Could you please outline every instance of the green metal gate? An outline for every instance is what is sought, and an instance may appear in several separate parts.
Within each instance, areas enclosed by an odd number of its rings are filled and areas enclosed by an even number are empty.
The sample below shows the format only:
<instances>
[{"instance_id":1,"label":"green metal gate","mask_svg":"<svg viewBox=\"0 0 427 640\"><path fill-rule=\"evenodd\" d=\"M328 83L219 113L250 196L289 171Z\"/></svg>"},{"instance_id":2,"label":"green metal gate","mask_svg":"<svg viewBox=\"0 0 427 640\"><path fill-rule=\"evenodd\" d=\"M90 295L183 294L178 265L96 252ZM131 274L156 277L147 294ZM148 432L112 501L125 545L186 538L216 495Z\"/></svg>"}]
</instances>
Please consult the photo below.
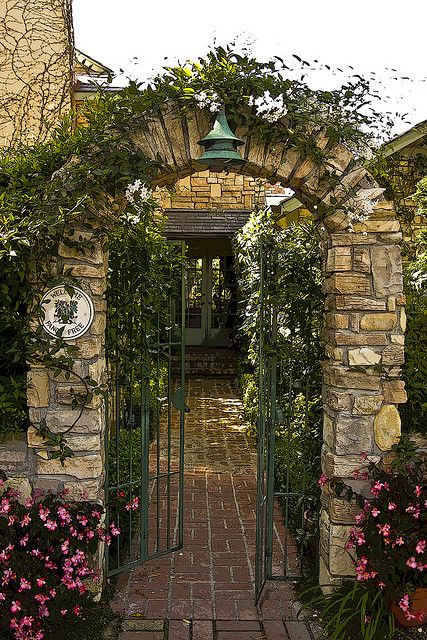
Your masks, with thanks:
<instances>
[{"instance_id":1,"label":"green metal gate","mask_svg":"<svg viewBox=\"0 0 427 640\"><path fill-rule=\"evenodd\" d=\"M108 356L109 392L106 413L106 480L107 526L112 534L106 555L107 575L111 576L145 561L181 549L183 541L184 430L185 398L184 362L185 358L185 271L184 261L185 247L183 243L175 243L176 261L172 260L169 271L165 276L165 305L160 312L155 313L150 309L142 279L137 272L131 282L120 280L120 272L115 274L116 299L110 299L108 313L110 344ZM119 312L122 296L133 301L133 312L124 317Z\"/></svg>"},{"instance_id":2,"label":"green metal gate","mask_svg":"<svg viewBox=\"0 0 427 640\"><path fill-rule=\"evenodd\" d=\"M267 580L294 580L301 577L302 561L302 550L289 528L289 515L292 508L294 522L296 516L300 523L300 534L304 531L306 524L306 496L304 492L295 490L290 483L289 459L282 460L281 468L285 468L284 477L278 478L277 467L279 453L276 444L278 434L287 441L288 458L295 426L293 417L296 401L303 407L302 420L307 420L309 392L309 367L304 367L304 363L295 360L287 320L280 308L280 297L277 293L277 280L276 273L281 257L281 249L277 245L269 246L261 243L259 254L258 345L258 409L257 430L258 444L255 577L255 600L257 604ZM299 472L304 478L304 461L301 460Z\"/></svg>"}]
</instances>

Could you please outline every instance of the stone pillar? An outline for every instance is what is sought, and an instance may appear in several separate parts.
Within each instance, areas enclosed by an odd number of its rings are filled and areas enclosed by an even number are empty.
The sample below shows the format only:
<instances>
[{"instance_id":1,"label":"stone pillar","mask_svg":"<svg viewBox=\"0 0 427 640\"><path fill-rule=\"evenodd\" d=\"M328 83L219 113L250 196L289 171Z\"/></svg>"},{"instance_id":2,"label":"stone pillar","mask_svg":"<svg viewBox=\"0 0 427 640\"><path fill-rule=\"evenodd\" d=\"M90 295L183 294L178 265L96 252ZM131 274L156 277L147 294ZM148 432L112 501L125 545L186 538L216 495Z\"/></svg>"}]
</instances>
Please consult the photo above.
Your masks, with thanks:
<instances>
[{"instance_id":1,"label":"stone pillar","mask_svg":"<svg viewBox=\"0 0 427 640\"><path fill-rule=\"evenodd\" d=\"M78 286L92 299L94 310L94 319L88 331L80 337L67 342L78 348L73 358L72 375L60 374L43 366L32 366L28 376L28 401L31 426L28 432L28 444L32 453L32 482L34 486L51 491L56 491L66 488L70 499L104 500L104 434L105 422L102 396L97 396L83 409L79 418L80 408L72 408L74 394L84 394L86 389L81 379L88 376L100 384L106 378L105 348L106 304L105 298L106 284L107 256L103 250L99 239L86 229L76 228L72 237L77 246L86 246L84 252L60 243L57 262L57 273L69 272L78 282ZM48 458L42 439L36 435L35 428L43 419L54 433L62 433L74 424L66 438L67 444L74 451L74 456L66 459L63 465L57 460Z\"/></svg>"},{"instance_id":2,"label":"stone pillar","mask_svg":"<svg viewBox=\"0 0 427 640\"><path fill-rule=\"evenodd\" d=\"M403 383L400 378L400 366L404 360L404 348L405 316L400 248L401 234L391 203L378 204L366 222L354 224L354 233L342 232L331 233L326 241L325 273L326 311L325 343L327 360L324 364L323 400L324 404L324 443L322 457L323 472L331 479L340 479L357 490L363 489L363 483L357 479L357 471L370 461L377 461L400 437L400 419L396 404L407 401ZM351 527L354 523L355 508L347 502L331 496L326 485L322 494L320 580L323 585L338 583L342 577L355 575L350 555L344 548ZM362 451L368 455L367 462L363 462Z\"/></svg>"}]
</instances>

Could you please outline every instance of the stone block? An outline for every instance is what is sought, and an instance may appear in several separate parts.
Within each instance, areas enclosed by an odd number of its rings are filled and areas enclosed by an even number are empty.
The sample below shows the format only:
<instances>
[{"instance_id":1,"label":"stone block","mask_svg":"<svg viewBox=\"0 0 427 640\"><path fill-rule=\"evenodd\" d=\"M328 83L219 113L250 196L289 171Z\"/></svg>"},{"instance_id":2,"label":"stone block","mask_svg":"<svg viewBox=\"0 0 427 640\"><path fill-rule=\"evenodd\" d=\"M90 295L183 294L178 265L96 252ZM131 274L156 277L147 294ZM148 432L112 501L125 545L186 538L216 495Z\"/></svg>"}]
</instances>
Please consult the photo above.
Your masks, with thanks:
<instances>
[{"instance_id":1,"label":"stone block","mask_svg":"<svg viewBox=\"0 0 427 640\"><path fill-rule=\"evenodd\" d=\"M360 514L360 507L355 502L351 502L345 499L332 496L329 502L329 510L330 518L334 524L348 524L346 525L354 524L354 520L356 515Z\"/></svg>"},{"instance_id":2,"label":"stone block","mask_svg":"<svg viewBox=\"0 0 427 640\"><path fill-rule=\"evenodd\" d=\"M389 403L398 404L405 403L407 400L407 395L405 389L405 382L401 380L390 380L383 382L383 389L384 401Z\"/></svg>"},{"instance_id":3,"label":"stone block","mask_svg":"<svg viewBox=\"0 0 427 640\"><path fill-rule=\"evenodd\" d=\"M28 478L26 475L14 475L13 477L9 477L4 484L4 490L11 489L19 492L18 500L20 504L24 504L27 498L31 497L32 487Z\"/></svg>"},{"instance_id":4,"label":"stone block","mask_svg":"<svg viewBox=\"0 0 427 640\"><path fill-rule=\"evenodd\" d=\"M404 308L401 308L400 311L400 327L403 334L406 332L407 320L406 312Z\"/></svg>"},{"instance_id":5,"label":"stone block","mask_svg":"<svg viewBox=\"0 0 427 640\"><path fill-rule=\"evenodd\" d=\"M371 264L369 251L367 248L359 247L353 247L353 258L352 267L354 271L366 272L370 272L370 266Z\"/></svg>"},{"instance_id":6,"label":"stone block","mask_svg":"<svg viewBox=\"0 0 427 640\"><path fill-rule=\"evenodd\" d=\"M369 366L378 364L381 360L381 355L372 350L367 347L362 347L357 349L351 349L348 351L349 365L353 366Z\"/></svg>"},{"instance_id":7,"label":"stone block","mask_svg":"<svg viewBox=\"0 0 427 640\"><path fill-rule=\"evenodd\" d=\"M340 411L348 411L351 409L352 401L352 395L348 393L334 391L328 388L329 387L324 387L323 392L323 398L324 406L333 410Z\"/></svg>"},{"instance_id":8,"label":"stone block","mask_svg":"<svg viewBox=\"0 0 427 640\"><path fill-rule=\"evenodd\" d=\"M351 248L349 247L336 247L328 250L327 256L326 267L326 271L332 272L339 271L350 271L352 267Z\"/></svg>"},{"instance_id":9,"label":"stone block","mask_svg":"<svg viewBox=\"0 0 427 640\"><path fill-rule=\"evenodd\" d=\"M28 384L27 389L27 401L29 406L36 408L49 406L50 398L50 387L48 369L41 369L31 368L27 375L27 380Z\"/></svg>"},{"instance_id":10,"label":"stone block","mask_svg":"<svg viewBox=\"0 0 427 640\"><path fill-rule=\"evenodd\" d=\"M90 289L93 295L102 295L105 293L107 286L106 278L92 278L89 282Z\"/></svg>"},{"instance_id":11,"label":"stone block","mask_svg":"<svg viewBox=\"0 0 427 640\"><path fill-rule=\"evenodd\" d=\"M341 579L333 576L331 574L326 563L321 556L319 559L319 584L324 594L328 594L332 593L333 589L341 584Z\"/></svg>"},{"instance_id":12,"label":"stone block","mask_svg":"<svg viewBox=\"0 0 427 640\"><path fill-rule=\"evenodd\" d=\"M347 389L361 389L379 391L380 389L380 378L378 374L371 370L365 371L357 371L344 367L338 366L324 365L325 382L331 386Z\"/></svg>"},{"instance_id":13,"label":"stone block","mask_svg":"<svg viewBox=\"0 0 427 640\"><path fill-rule=\"evenodd\" d=\"M72 386L58 385L55 389L55 400L58 404L71 405L76 398L79 402L86 398L87 391L85 386ZM102 397L98 395L93 395L92 399L89 402L85 401L85 406L92 408L96 408L100 406L102 402Z\"/></svg>"},{"instance_id":14,"label":"stone block","mask_svg":"<svg viewBox=\"0 0 427 640\"><path fill-rule=\"evenodd\" d=\"M334 446L334 423L332 418L328 414L324 412L323 415L323 439L327 446L331 448Z\"/></svg>"},{"instance_id":15,"label":"stone block","mask_svg":"<svg viewBox=\"0 0 427 640\"><path fill-rule=\"evenodd\" d=\"M326 326L331 328L342 329L347 329L349 325L349 316L344 314L340 314L326 313Z\"/></svg>"},{"instance_id":16,"label":"stone block","mask_svg":"<svg viewBox=\"0 0 427 640\"><path fill-rule=\"evenodd\" d=\"M357 311L355 310L366 311L382 311L386 309L386 303L383 301L365 297L344 295L335 297L335 307L340 310Z\"/></svg>"},{"instance_id":17,"label":"stone block","mask_svg":"<svg viewBox=\"0 0 427 640\"><path fill-rule=\"evenodd\" d=\"M387 300L387 311L391 312L396 310L396 296L389 296Z\"/></svg>"},{"instance_id":18,"label":"stone block","mask_svg":"<svg viewBox=\"0 0 427 640\"><path fill-rule=\"evenodd\" d=\"M92 323L90 329L91 334L96 335L104 335L106 327L106 315L101 313L96 313Z\"/></svg>"},{"instance_id":19,"label":"stone block","mask_svg":"<svg viewBox=\"0 0 427 640\"><path fill-rule=\"evenodd\" d=\"M102 250L102 248L98 240L93 239L93 235L86 232L77 232L71 240L79 242L79 237L91 243L91 246L85 246L85 244L81 244L80 250L73 247L68 246L63 242L59 242L58 254L64 258L73 258L77 260L82 260L82 261L100 265L105 263L106 254Z\"/></svg>"},{"instance_id":20,"label":"stone block","mask_svg":"<svg viewBox=\"0 0 427 640\"><path fill-rule=\"evenodd\" d=\"M372 270L374 290L375 296L380 298L401 293L403 285L402 278L401 252L399 246L379 246L371 248L371 266Z\"/></svg>"},{"instance_id":21,"label":"stone block","mask_svg":"<svg viewBox=\"0 0 427 640\"><path fill-rule=\"evenodd\" d=\"M375 235L368 235L364 233L359 233L355 232L353 233L332 233L329 240L331 246L339 246L370 245L374 245L379 241Z\"/></svg>"},{"instance_id":22,"label":"stone block","mask_svg":"<svg viewBox=\"0 0 427 640\"><path fill-rule=\"evenodd\" d=\"M383 350L382 361L384 365L393 366L403 364L405 358L404 349L403 345L392 344L387 347Z\"/></svg>"},{"instance_id":23,"label":"stone block","mask_svg":"<svg viewBox=\"0 0 427 640\"><path fill-rule=\"evenodd\" d=\"M65 265L72 268L72 275L75 277L85 277L93 279L99 278L104 280L105 274L105 270L103 265L93 266L82 264L77 264L73 265Z\"/></svg>"},{"instance_id":24,"label":"stone block","mask_svg":"<svg viewBox=\"0 0 427 640\"><path fill-rule=\"evenodd\" d=\"M383 405L374 420L374 431L375 441L379 449L383 451L387 451L391 449L391 447L399 441L401 433L401 421L399 413L396 407L390 404L391 405Z\"/></svg>"},{"instance_id":25,"label":"stone block","mask_svg":"<svg viewBox=\"0 0 427 640\"><path fill-rule=\"evenodd\" d=\"M345 545L349 539L351 526L339 525L330 524L330 541L329 564L329 569L332 575L345 577L350 576L356 576L353 561L354 551L345 549Z\"/></svg>"},{"instance_id":26,"label":"stone block","mask_svg":"<svg viewBox=\"0 0 427 640\"><path fill-rule=\"evenodd\" d=\"M362 395L354 397L353 413L357 415L375 415L379 410L381 406L385 396L381 395Z\"/></svg>"},{"instance_id":27,"label":"stone block","mask_svg":"<svg viewBox=\"0 0 427 640\"><path fill-rule=\"evenodd\" d=\"M352 273L336 273L329 279L330 285L330 290L337 293L344 294L367 295L371 295L371 282L370 277L366 274L355 273L351 272Z\"/></svg>"},{"instance_id":28,"label":"stone block","mask_svg":"<svg viewBox=\"0 0 427 640\"><path fill-rule=\"evenodd\" d=\"M210 187L210 194L212 198L221 198L222 193L222 189L221 184L217 184L211 184Z\"/></svg>"},{"instance_id":29,"label":"stone block","mask_svg":"<svg viewBox=\"0 0 427 640\"><path fill-rule=\"evenodd\" d=\"M373 445L373 417L358 417L338 415L335 420L334 441L333 447L337 455L356 454L362 451L371 452Z\"/></svg>"},{"instance_id":30,"label":"stone block","mask_svg":"<svg viewBox=\"0 0 427 640\"><path fill-rule=\"evenodd\" d=\"M397 320L396 313L377 313L375 314L364 314L361 319L360 326L362 330L371 331L391 331L395 327Z\"/></svg>"},{"instance_id":31,"label":"stone block","mask_svg":"<svg viewBox=\"0 0 427 640\"><path fill-rule=\"evenodd\" d=\"M79 409L74 410L70 409L51 408L46 415L46 425L55 433L60 433L73 425L72 434L95 434L100 433L102 421L101 413L99 409L85 409L80 413ZM73 423L79 418L76 424Z\"/></svg>"},{"instance_id":32,"label":"stone block","mask_svg":"<svg viewBox=\"0 0 427 640\"><path fill-rule=\"evenodd\" d=\"M395 344L404 346L404 335L398 334L392 334L390 337L392 343Z\"/></svg>"},{"instance_id":33,"label":"stone block","mask_svg":"<svg viewBox=\"0 0 427 640\"><path fill-rule=\"evenodd\" d=\"M36 456L36 468L38 475L50 476L61 476L59 477L69 476L80 479L92 479L100 477L103 472L103 466L101 454L76 456L64 460L63 464L57 460L49 460Z\"/></svg>"},{"instance_id":34,"label":"stone block","mask_svg":"<svg viewBox=\"0 0 427 640\"><path fill-rule=\"evenodd\" d=\"M370 346L386 346L388 343L388 339L385 333L376 332L374 333L362 333L337 331L332 337L329 337L330 342L334 343L339 346L359 346L363 345Z\"/></svg>"},{"instance_id":35,"label":"stone block","mask_svg":"<svg viewBox=\"0 0 427 640\"><path fill-rule=\"evenodd\" d=\"M355 471L367 471L369 462L379 463L380 457L381 456L369 455L366 461L362 465L360 455L338 455L331 452L327 452L324 456L324 471L327 476L331 478L352 478Z\"/></svg>"},{"instance_id":36,"label":"stone block","mask_svg":"<svg viewBox=\"0 0 427 640\"><path fill-rule=\"evenodd\" d=\"M102 342L101 337L91 338L84 336L82 338L78 338L76 342L79 349L79 357L83 359L90 359L101 355L102 351Z\"/></svg>"},{"instance_id":37,"label":"stone block","mask_svg":"<svg viewBox=\"0 0 427 640\"><path fill-rule=\"evenodd\" d=\"M67 499L79 501L79 500L104 501L104 477L102 475L97 479L86 479L78 481L74 481L64 480L64 487L67 491Z\"/></svg>"},{"instance_id":38,"label":"stone block","mask_svg":"<svg viewBox=\"0 0 427 640\"><path fill-rule=\"evenodd\" d=\"M400 224L398 220L371 220L373 219L360 222L354 223L354 228L355 232L382 233L392 233L400 231Z\"/></svg>"}]
</instances>

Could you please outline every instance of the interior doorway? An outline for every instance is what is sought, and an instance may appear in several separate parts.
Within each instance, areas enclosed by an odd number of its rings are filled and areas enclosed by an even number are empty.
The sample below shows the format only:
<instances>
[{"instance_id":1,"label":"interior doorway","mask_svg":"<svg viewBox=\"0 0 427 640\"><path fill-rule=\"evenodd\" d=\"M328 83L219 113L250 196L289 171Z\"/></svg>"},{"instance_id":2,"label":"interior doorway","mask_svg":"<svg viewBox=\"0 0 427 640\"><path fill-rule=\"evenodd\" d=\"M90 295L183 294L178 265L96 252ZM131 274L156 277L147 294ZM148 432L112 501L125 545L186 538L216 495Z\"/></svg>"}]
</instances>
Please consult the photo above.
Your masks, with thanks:
<instances>
[{"instance_id":1,"label":"interior doorway","mask_svg":"<svg viewBox=\"0 0 427 640\"><path fill-rule=\"evenodd\" d=\"M228 347L233 336L237 317L237 284L231 245L229 241L208 241L203 239L188 241L187 297L186 302L186 338L188 346Z\"/></svg>"}]
</instances>

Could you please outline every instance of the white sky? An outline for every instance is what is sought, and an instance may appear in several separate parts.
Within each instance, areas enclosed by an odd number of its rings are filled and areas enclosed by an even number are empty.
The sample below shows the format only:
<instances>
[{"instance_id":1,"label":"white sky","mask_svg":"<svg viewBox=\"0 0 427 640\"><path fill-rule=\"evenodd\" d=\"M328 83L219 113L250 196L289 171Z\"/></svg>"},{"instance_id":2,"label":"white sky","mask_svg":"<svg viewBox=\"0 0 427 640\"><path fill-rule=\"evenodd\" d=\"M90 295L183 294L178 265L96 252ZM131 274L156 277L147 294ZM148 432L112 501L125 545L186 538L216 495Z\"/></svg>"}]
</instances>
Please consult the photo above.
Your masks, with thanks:
<instances>
[{"instance_id":1,"label":"white sky","mask_svg":"<svg viewBox=\"0 0 427 640\"><path fill-rule=\"evenodd\" d=\"M73 0L75 40L77 48L115 70L124 69L126 76L143 80L160 70L162 66L203 56L214 42L224 45L238 37L240 43L250 43L253 54L260 60L276 55L288 59L293 52L309 62L315 59L348 72L348 64L363 75L373 71L382 82L381 89L387 97L388 108L408 115L408 123L398 125L396 133L427 118L427 81L426 48L427 0L308 0L272 0L268 2L249 0L111 0ZM335 81L320 71L311 73L308 84L323 88ZM409 76L410 80L392 79L401 76Z\"/></svg>"}]
</instances>

